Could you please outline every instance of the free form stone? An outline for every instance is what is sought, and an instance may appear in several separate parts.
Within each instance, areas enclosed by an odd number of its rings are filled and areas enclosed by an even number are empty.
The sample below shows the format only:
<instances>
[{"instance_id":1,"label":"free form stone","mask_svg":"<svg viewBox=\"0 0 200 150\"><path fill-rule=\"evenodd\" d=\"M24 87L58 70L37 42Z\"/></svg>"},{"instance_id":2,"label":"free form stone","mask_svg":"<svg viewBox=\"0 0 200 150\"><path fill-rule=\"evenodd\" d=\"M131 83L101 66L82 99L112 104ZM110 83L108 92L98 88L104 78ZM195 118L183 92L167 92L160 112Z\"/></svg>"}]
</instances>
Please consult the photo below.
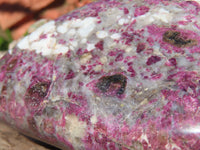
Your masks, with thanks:
<instances>
[{"instance_id":1,"label":"free form stone","mask_svg":"<svg viewBox=\"0 0 200 150\"><path fill-rule=\"evenodd\" d=\"M119 1L103 0L88 5L43 25L29 35L24 38L0 60L0 119L16 127L21 132L64 149L108 150L149 149L171 150L176 149L198 149L200 145L199 139L200 135L200 53L199 48L200 30L200 4L195 1L165 1L159 0L155 1L147 0L140 1L126 0Z\"/></svg>"}]
</instances>

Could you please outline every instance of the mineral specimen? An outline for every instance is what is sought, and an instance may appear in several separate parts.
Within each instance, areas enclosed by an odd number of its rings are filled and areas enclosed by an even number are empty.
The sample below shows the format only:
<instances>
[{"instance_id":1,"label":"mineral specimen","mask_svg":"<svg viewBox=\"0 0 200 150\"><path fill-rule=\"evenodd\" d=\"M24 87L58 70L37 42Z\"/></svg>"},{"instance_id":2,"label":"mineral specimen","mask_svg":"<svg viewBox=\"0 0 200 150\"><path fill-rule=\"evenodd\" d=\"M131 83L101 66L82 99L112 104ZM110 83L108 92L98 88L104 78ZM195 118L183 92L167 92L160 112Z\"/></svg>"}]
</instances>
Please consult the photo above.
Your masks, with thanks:
<instances>
[{"instance_id":1,"label":"mineral specimen","mask_svg":"<svg viewBox=\"0 0 200 150\"><path fill-rule=\"evenodd\" d=\"M41 26L32 33L24 38L0 60L0 119L16 128L23 133L64 149L77 150L200 150L200 4L196 1L160 0L101 0L88 5Z\"/></svg>"}]
</instances>

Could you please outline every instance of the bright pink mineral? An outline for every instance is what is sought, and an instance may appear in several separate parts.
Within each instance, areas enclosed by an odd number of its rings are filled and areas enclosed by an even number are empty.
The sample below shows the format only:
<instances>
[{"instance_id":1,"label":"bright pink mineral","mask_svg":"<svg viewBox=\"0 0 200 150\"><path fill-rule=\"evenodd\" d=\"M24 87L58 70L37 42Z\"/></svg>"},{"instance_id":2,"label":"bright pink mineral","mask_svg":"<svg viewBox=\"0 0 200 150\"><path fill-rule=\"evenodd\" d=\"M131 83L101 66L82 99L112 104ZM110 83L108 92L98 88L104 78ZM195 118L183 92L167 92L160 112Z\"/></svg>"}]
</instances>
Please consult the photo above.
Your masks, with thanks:
<instances>
[{"instance_id":1,"label":"bright pink mineral","mask_svg":"<svg viewBox=\"0 0 200 150\"><path fill-rule=\"evenodd\" d=\"M200 6L198 2L194 1L162 0L100 0L43 25L24 38L0 60L0 119L16 128L23 133L61 148L71 150L200 150Z\"/></svg>"}]
</instances>

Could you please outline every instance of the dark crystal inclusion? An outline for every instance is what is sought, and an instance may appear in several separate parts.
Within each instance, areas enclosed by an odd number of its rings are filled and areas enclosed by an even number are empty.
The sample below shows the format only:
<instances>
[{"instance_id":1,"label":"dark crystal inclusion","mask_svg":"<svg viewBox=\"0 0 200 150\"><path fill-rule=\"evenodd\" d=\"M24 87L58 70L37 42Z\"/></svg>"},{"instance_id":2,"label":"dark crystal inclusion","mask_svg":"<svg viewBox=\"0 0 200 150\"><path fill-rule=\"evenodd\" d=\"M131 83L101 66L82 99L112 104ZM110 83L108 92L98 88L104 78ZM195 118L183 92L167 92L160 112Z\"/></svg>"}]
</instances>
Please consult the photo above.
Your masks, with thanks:
<instances>
[{"instance_id":1,"label":"dark crystal inclusion","mask_svg":"<svg viewBox=\"0 0 200 150\"><path fill-rule=\"evenodd\" d=\"M124 75L120 74L114 74L116 75L109 76L105 76L99 79L99 81L96 86L97 86L97 87L102 93L106 93L109 89L112 83L113 84L118 84L121 86L117 89L116 94L119 95L120 95L124 93L126 87L127 81L126 77Z\"/></svg>"},{"instance_id":2,"label":"dark crystal inclusion","mask_svg":"<svg viewBox=\"0 0 200 150\"><path fill-rule=\"evenodd\" d=\"M163 35L163 41L164 41L177 47L188 47L193 46L197 44L196 40L192 39L183 39L185 38L181 37L180 32L174 31L169 30L171 31L166 31Z\"/></svg>"}]
</instances>

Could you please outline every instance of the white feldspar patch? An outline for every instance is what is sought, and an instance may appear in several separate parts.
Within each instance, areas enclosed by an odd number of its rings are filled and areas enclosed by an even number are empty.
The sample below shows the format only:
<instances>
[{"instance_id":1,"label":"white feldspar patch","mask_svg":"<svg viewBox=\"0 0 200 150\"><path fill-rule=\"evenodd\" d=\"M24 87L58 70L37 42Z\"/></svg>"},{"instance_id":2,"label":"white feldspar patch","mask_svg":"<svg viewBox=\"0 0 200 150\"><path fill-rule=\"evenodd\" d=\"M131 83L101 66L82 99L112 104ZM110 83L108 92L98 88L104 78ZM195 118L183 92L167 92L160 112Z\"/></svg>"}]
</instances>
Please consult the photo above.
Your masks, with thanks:
<instances>
[{"instance_id":1,"label":"white feldspar patch","mask_svg":"<svg viewBox=\"0 0 200 150\"><path fill-rule=\"evenodd\" d=\"M72 47L73 47L73 49L77 47L78 46L78 42L74 40L70 41L69 42L69 46Z\"/></svg>"},{"instance_id":2,"label":"white feldspar patch","mask_svg":"<svg viewBox=\"0 0 200 150\"><path fill-rule=\"evenodd\" d=\"M94 29L96 25L97 18L92 17L89 17L85 18L81 23L81 27L78 29L78 33L81 37L85 38L83 37L88 37L88 36Z\"/></svg>"},{"instance_id":3,"label":"white feldspar patch","mask_svg":"<svg viewBox=\"0 0 200 150\"><path fill-rule=\"evenodd\" d=\"M55 50L53 50L53 54L58 54L62 53L63 54L68 52L69 48L60 44L58 44L55 46Z\"/></svg>"},{"instance_id":4,"label":"white feldspar patch","mask_svg":"<svg viewBox=\"0 0 200 150\"><path fill-rule=\"evenodd\" d=\"M198 133L199 135L200 131L200 125L195 125L197 126L194 125L189 127L183 128L181 132L188 134L197 134Z\"/></svg>"},{"instance_id":5,"label":"white feldspar patch","mask_svg":"<svg viewBox=\"0 0 200 150\"><path fill-rule=\"evenodd\" d=\"M174 149L181 150L180 146L179 148L175 143L172 143L168 144L170 143L166 144L165 148L167 149L165 150L170 150Z\"/></svg>"},{"instance_id":6,"label":"white feldspar patch","mask_svg":"<svg viewBox=\"0 0 200 150\"><path fill-rule=\"evenodd\" d=\"M173 14L168 11L168 10L164 8L161 8L157 9L153 9L147 13L136 18L136 21L137 25L139 28L150 24L154 22L160 22L167 23L171 22L171 21L173 18Z\"/></svg>"},{"instance_id":7,"label":"white feldspar patch","mask_svg":"<svg viewBox=\"0 0 200 150\"><path fill-rule=\"evenodd\" d=\"M143 26L150 24L154 21L154 18L152 17L150 12L149 12L145 14L138 17L137 16L136 22L138 26L142 25Z\"/></svg>"},{"instance_id":8,"label":"white feldspar patch","mask_svg":"<svg viewBox=\"0 0 200 150\"><path fill-rule=\"evenodd\" d=\"M123 25L129 23L129 19L124 18L120 18L122 19L119 19L118 23L119 25Z\"/></svg>"},{"instance_id":9,"label":"white feldspar patch","mask_svg":"<svg viewBox=\"0 0 200 150\"><path fill-rule=\"evenodd\" d=\"M70 51L71 50L72 50L76 49L72 46L69 46Z\"/></svg>"},{"instance_id":10,"label":"white feldspar patch","mask_svg":"<svg viewBox=\"0 0 200 150\"><path fill-rule=\"evenodd\" d=\"M90 51L94 49L95 49L95 45L93 44L87 44L87 50Z\"/></svg>"},{"instance_id":11,"label":"white feldspar patch","mask_svg":"<svg viewBox=\"0 0 200 150\"><path fill-rule=\"evenodd\" d=\"M37 38L40 38L40 35L43 34L51 33L55 32L55 21L51 21L41 26L33 32L28 36L29 40L29 42L32 42L39 39Z\"/></svg>"},{"instance_id":12,"label":"white feldspar patch","mask_svg":"<svg viewBox=\"0 0 200 150\"><path fill-rule=\"evenodd\" d=\"M55 34L55 21L51 21L41 26L29 35L23 38L17 45L20 49L35 50L37 54L38 53L43 53L41 54L45 56L47 55L51 55L51 52L54 47L56 43L56 39L51 37L54 32ZM41 39L40 40L40 35L42 34L46 34L47 38ZM38 40L40 41L37 41Z\"/></svg>"},{"instance_id":13,"label":"white feldspar patch","mask_svg":"<svg viewBox=\"0 0 200 150\"><path fill-rule=\"evenodd\" d=\"M100 71L102 68L102 66L100 65L98 65L94 67L95 72L96 71Z\"/></svg>"},{"instance_id":14,"label":"white feldspar patch","mask_svg":"<svg viewBox=\"0 0 200 150\"><path fill-rule=\"evenodd\" d=\"M81 146L82 143L81 142L82 139L85 135L85 133L87 125L85 122L79 120L77 116L73 115L67 115L66 117L65 115L66 125L65 136L67 136L69 140L75 147L75 149L80 149L79 146Z\"/></svg>"},{"instance_id":15,"label":"white feldspar patch","mask_svg":"<svg viewBox=\"0 0 200 150\"><path fill-rule=\"evenodd\" d=\"M144 141L143 140L147 142L149 145L149 142L146 134L143 133L140 138L140 141Z\"/></svg>"},{"instance_id":16,"label":"white feldspar patch","mask_svg":"<svg viewBox=\"0 0 200 150\"><path fill-rule=\"evenodd\" d=\"M52 36L57 35L57 32L64 34L68 38L72 37L76 34L80 36L82 40L81 43L85 43L87 42L87 38L91 33L94 29L96 25L97 18L93 17L88 17L82 20L80 19L74 19L70 21L67 21L60 25L56 28L55 23L55 21L51 21L41 26L32 33L21 40L17 45L20 49L25 49L34 50L37 52L35 53L40 53L45 56L51 55L54 54L58 54L62 53L62 54L66 53L69 49L74 50L78 45L78 41L76 38L68 40L68 44L65 46L61 45L57 45L56 40L57 39ZM95 48L95 46L91 44L88 44L87 47L89 51ZM47 38L40 39L40 36L44 34ZM106 35L102 35L100 36L104 36Z\"/></svg>"},{"instance_id":17,"label":"white feldspar patch","mask_svg":"<svg viewBox=\"0 0 200 150\"><path fill-rule=\"evenodd\" d=\"M26 78L27 82L23 84L23 86L22 85L20 82L15 84L13 87L13 88L16 93L15 98L18 98L19 99L18 102L20 104L23 106L24 105L24 101L20 98L22 94L23 95L24 95L26 91L26 86L28 85L25 86L24 84L29 83L29 82Z\"/></svg>"},{"instance_id":18,"label":"white feldspar patch","mask_svg":"<svg viewBox=\"0 0 200 150\"><path fill-rule=\"evenodd\" d=\"M100 58L101 63L105 64L108 60L106 56L104 56Z\"/></svg>"},{"instance_id":19,"label":"white feldspar patch","mask_svg":"<svg viewBox=\"0 0 200 150\"><path fill-rule=\"evenodd\" d=\"M108 36L108 33L105 31L97 31L96 34L97 38L103 39L104 38Z\"/></svg>"},{"instance_id":20,"label":"white feldspar patch","mask_svg":"<svg viewBox=\"0 0 200 150\"><path fill-rule=\"evenodd\" d=\"M57 95L56 96L52 96L51 99L52 102L55 102L60 100L61 99L63 98ZM57 80L56 79L56 75L53 75L53 81Z\"/></svg>"},{"instance_id":21,"label":"white feldspar patch","mask_svg":"<svg viewBox=\"0 0 200 150\"><path fill-rule=\"evenodd\" d=\"M29 49L30 47L29 43L28 36L27 36L23 38L17 45L20 49Z\"/></svg>"},{"instance_id":22,"label":"white feldspar patch","mask_svg":"<svg viewBox=\"0 0 200 150\"><path fill-rule=\"evenodd\" d=\"M96 115L93 115L90 119L90 120L92 124L96 124L98 120L97 119Z\"/></svg>"},{"instance_id":23,"label":"white feldspar patch","mask_svg":"<svg viewBox=\"0 0 200 150\"><path fill-rule=\"evenodd\" d=\"M124 50L128 53L132 51L135 51L136 49L136 47L129 47Z\"/></svg>"},{"instance_id":24,"label":"white feldspar patch","mask_svg":"<svg viewBox=\"0 0 200 150\"><path fill-rule=\"evenodd\" d=\"M52 49L54 49L56 43L56 39L52 37L48 37L45 39L41 39L40 41L34 42L32 43L30 47L32 49L30 50L35 50L37 54L38 53L42 53L42 55L47 56L47 55L51 55L52 53Z\"/></svg>"},{"instance_id":25,"label":"white feldspar patch","mask_svg":"<svg viewBox=\"0 0 200 150\"><path fill-rule=\"evenodd\" d=\"M111 38L116 40L119 39L120 39L121 35L119 33L115 33L111 35Z\"/></svg>"},{"instance_id":26,"label":"white feldspar patch","mask_svg":"<svg viewBox=\"0 0 200 150\"><path fill-rule=\"evenodd\" d=\"M154 13L154 15L152 17L157 20L161 21L165 23L171 22L172 18L173 20L173 15L167 10L163 8L160 8L157 13Z\"/></svg>"},{"instance_id":27,"label":"white feldspar patch","mask_svg":"<svg viewBox=\"0 0 200 150\"><path fill-rule=\"evenodd\" d=\"M67 33L67 36L74 36L76 34L76 30L73 28L74 29L70 29Z\"/></svg>"},{"instance_id":28,"label":"white feldspar patch","mask_svg":"<svg viewBox=\"0 0 200 150\"><path fill-rule=\"evenodd\" d=\"M73 19L72 21L71 19L71 23L70 26L74 28L80 28L82 25L82 20L80 19Z\"/></svg>"},{"instance_id":29,"label":"white feldspar patch","mask_svg":"<svg viewBox=\"0 0 200 150\"><path fill-rule=\"evenodd\" d=\"M79 120L76 116L72 115L69 115L65 116L67 128L70 129L66 131L69 132L71 136L69 137L75 137L80 138L84 137L85 127L86 129L86 123L81 121L79 121Z\"/></svg>"},{"instance_id":30,"label":"white feldspar patch","mask_svg":"<svg viewBox=\"0 0 200 150\"><path fill-rule=\"evenodd\" d=\"M158 44L155 44L153 47L154 51L153 49L153 54L165 57L161 51L160 52L160 48Z\"/></svg>"},{"instance_id":31,"label":"white feldspar patch","mask_svg":"<svg viewBox=\"0 0 200 150\"><path fill-rule=\"evenodd\" d=\"M92 55L90 53L86 53L82 55L80 59L81 64L84 64L92 58Z\"/></svg>"},{"instance_id":32,"label":"white feldspar patch","mask_svg":"<svg viewBox=\"0 0 200 150\"><path fill-rule=\"evenodd\" d=\"M69 25L69 21L68 21L66 22L65 22L61 25L58 26L57 29L58 32L63 34L67 32L68 30Z\"/></svg>"},{"instance_id":33,"label":"white feldspar patch","mask_svg":"<svg viewBox=\"0 0 200 150\"><path fill-rule=\"evenodd\" d=\"M123 16L119 15L116 17L117 19L118 20Z\"/></svg>"},{"instance_id":34,"label":"white feldspar patch","mask_svg":"<svg viewBox=\"0 0 200 150\"><path fill-rule=\"evenodd\" d=\"M81 41L82 44L86 43L87 41L86 37L85 39L84 37Z\"/></svg>"}]
</instances>

